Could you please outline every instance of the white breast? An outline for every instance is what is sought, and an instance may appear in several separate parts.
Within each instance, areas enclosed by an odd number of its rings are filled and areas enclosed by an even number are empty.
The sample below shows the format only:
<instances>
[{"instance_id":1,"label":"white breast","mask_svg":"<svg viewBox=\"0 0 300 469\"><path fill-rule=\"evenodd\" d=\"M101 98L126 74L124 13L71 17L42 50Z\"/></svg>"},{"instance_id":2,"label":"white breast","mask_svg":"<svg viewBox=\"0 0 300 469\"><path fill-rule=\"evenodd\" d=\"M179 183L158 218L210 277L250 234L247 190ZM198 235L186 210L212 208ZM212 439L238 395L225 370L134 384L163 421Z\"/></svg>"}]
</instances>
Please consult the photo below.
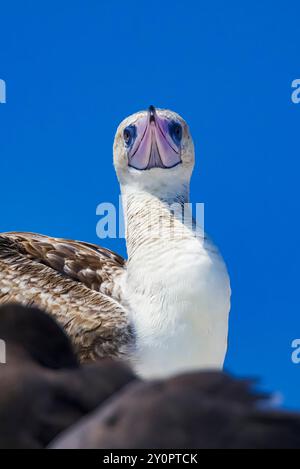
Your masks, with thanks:
<instances>
[{"instance_id":1,"label":"white breast","mask_svg":"<svg viewBox=\"0 0 300 469\"><path fill-rule=\"evenodd\" d=\"M228 314L230 307L230 287L228 275L223 261L214 247L210 244L204 245L202 240L193 237L168 244L168 249L162 249L161 240L156 241L156 257L149 255L145 249L144 257L140 253L128 267L127 293L132 319L137 335L136 351L133 355L132 360L137 373L146 378L159 377L195 369L222 368L227 347Z\"/></svg>"}]
</instances>

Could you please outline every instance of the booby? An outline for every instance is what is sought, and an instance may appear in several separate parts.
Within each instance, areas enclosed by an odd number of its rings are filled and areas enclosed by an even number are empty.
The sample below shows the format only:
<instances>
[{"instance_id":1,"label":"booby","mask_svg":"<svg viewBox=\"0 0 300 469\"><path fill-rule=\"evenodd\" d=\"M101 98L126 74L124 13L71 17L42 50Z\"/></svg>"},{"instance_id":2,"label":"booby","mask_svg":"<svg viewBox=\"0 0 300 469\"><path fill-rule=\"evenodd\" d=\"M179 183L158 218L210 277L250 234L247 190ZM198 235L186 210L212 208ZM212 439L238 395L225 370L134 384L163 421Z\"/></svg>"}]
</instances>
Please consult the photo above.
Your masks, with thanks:
<instances>
[{"instance_id":1,"label":"booby","mask_svg":"<svg viewBox=\"0 0 300 469\"><path fill-rule=\"evenodd\" d=\"M230 281L224 261L214 245L194 222L187 223L174 208L174 204L188 211L190 180L194 165L194 144L187 124L176 112L151 107L147 110L137 113L125 119L117 130L114 143L114 165L120 185L123 200L128 260L124 259L109 250L88 243L58 239L30 233L5 233L0 236L0 303L12 301L41 307L54 316L64 327L71 339L81 361L106 357L124 358L131 363L138 375L147 378L161 377L197 369L222 368L227 347L228 318L230 307Z\"/></svg>"}]
</instances>

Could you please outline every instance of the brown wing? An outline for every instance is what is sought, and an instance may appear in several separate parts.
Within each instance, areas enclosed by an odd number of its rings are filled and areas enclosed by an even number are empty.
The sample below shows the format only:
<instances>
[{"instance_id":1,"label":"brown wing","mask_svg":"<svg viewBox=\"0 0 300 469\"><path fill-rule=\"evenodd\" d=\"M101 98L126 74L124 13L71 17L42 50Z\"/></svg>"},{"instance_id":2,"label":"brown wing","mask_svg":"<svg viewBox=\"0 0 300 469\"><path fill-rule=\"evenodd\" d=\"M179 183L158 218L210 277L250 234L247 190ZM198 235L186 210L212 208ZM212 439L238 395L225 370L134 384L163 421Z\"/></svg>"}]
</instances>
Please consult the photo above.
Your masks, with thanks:
<instances>
[{"instance_id":1,"label":"brown wing","mask_svg":"<svg viewBox=\"0 0 300 469\"><path fill-rule=\"evenodd\" d=\"M125 260L120 256L109 250L90 243L49 237L33 233L17 232L12 233L5 233L1 236L14 241L16 247L20 253L24 254L28 258L46 265L52 268L56 271L72 279L80 282L92 290L100 291L116 299L120 299L120 293L117 287L116 277L124 273Z\"/></svg>"},{"instance_id":2,"label":"brown wing","mask_svg":"<svg viewBox=\"0 0 300 469\"><path fill-rule=\"evenodd\" d=\"M85 243L55 239L29 233L8 233L0 236L0 303L14 302L37 305L51 314L63 325L73 342L81 360L106 356L115 357L122 355L133 340L131 328L126 309L119 300L121 295L117 280L124 270L124 260L110 251Z\"/></svg>"}]
</instances>

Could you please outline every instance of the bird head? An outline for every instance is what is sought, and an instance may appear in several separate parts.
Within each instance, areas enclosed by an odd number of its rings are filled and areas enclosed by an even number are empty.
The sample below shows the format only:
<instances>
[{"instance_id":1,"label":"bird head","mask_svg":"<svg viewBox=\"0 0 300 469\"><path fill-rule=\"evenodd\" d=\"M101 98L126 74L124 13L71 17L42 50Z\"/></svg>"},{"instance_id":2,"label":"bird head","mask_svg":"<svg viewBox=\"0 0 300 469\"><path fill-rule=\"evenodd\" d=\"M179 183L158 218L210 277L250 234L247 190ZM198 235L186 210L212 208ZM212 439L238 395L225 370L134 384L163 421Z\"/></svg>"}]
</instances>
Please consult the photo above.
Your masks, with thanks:
<instances>
[{"instance_id":1,"label":"bird head","mask_svg":"<svg viewBox=\"0 0 300 469\"><path fill-rule=\"evenodd\" d=\"M170 193L175 190L181 185L188 187L194 164L194 148L189 129L185 121L176 113L169 110L156 109L153 105L147 110L136 113L127 118L120 124L116 133L114 144L114 164L119 181L122 187L129 186L136 189Z\"/></svg>"}]
</instances>

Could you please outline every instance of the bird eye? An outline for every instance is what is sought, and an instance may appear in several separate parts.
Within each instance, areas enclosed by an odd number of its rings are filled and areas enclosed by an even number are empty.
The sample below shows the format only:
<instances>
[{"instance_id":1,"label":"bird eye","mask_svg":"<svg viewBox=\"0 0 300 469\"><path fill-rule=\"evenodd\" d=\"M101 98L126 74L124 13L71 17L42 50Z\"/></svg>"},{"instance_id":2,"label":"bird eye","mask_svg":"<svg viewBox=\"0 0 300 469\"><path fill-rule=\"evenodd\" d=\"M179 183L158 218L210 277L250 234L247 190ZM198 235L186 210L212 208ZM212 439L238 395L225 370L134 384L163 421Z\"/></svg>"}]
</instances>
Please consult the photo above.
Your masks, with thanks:
<instances>
[{"instance_id":1,"label":"bird eye","mask_svg":"<svg viewBox=\"0 0 300 469\"><path fill-rule=\"evenodd\" d=\"M123 134L124 141L126 145L126 146L130 146L133 142L136 136L136 127L134 126L129 126L125 128Z\"/></svg>"},{"instance_id":2,"label":"bird eye","mask_svg":"<svg viewBox=\"0 0 300 469\"><path fill-rule=\"evenodd\" d=\"M170 133L171 137L176 144L180 144L180 143L182 139L182 127L178 122L174 122L174 121L170 123L169 128Z\"/></svg>"}]
</instances>

